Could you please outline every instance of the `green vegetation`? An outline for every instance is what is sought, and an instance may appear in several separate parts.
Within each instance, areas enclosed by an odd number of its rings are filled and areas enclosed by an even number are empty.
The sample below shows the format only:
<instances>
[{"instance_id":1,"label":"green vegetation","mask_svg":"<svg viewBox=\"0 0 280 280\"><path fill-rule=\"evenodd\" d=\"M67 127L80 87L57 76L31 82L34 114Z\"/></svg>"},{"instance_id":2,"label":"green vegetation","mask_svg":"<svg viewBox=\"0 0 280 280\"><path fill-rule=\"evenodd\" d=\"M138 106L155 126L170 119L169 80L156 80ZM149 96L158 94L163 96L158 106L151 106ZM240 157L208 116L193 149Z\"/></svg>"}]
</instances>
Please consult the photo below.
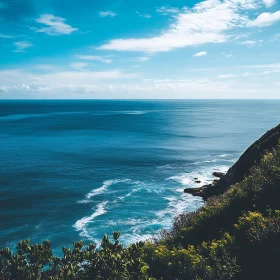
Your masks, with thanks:
<instances>
[{"instance_id":1,"label":"green vegetation","mask_svg":"<svg viewBox=\"0 0 280 280\"><path fill-rule=\"evenodd\" d=\"M43 279L115 279L211 279L279 279L278 265L280 253L280 147L278 147L264 156L257 166L251 170L251 174L219 196L210 198L204 207L193 213L182 214L175 218L172 230L168 232L163 232L160 239L154 242L142 242L133 244L127 248L118 243L119 233L113 233L113 240L112 244L106 235L103 239L102 246L98 251L93 243L85 249L83 242L77 242L73 244L73 249L63 248L63 257L59 258L52 256L50 241L46 241L41 244L30 245L29 241L20 242L17 247L17 251L14 255L8 248L0 250L0 279L6 280Z\"/></svg>"}]
</instances>

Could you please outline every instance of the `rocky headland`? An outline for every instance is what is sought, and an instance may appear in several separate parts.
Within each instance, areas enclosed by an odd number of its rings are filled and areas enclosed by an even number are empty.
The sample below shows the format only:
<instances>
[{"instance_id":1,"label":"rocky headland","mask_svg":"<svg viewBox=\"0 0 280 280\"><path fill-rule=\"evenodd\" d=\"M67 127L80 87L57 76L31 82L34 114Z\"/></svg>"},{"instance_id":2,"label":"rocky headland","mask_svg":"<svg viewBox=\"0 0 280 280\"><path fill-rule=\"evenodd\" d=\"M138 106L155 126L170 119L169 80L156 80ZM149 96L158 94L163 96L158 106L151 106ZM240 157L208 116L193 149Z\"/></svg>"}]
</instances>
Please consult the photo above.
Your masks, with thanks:
<instances>
[{"instance_id":1,"label":"rocky headland","mask_svg":"<svg viewBox=\"0 0 280 280\"><path fill-rule=\"evenodd\" d=\"M241 181L250 174L251 168L256 165L260 161L264 154L271 151L276 148L279 143L280 131L280 124L274 128L270 130L266 133L259 139L255 142L244 152L236 163L228 170L226 174L219 172L213 172L212 176L219 178L218 180L215 180L210 184L195 188L186 188L183 192L191 194L195 196L199 196L206 200L210 197L222 194L223 192L231 186ZM199 181L197 178L197 182Z\"/></svg>"}]
</instances>

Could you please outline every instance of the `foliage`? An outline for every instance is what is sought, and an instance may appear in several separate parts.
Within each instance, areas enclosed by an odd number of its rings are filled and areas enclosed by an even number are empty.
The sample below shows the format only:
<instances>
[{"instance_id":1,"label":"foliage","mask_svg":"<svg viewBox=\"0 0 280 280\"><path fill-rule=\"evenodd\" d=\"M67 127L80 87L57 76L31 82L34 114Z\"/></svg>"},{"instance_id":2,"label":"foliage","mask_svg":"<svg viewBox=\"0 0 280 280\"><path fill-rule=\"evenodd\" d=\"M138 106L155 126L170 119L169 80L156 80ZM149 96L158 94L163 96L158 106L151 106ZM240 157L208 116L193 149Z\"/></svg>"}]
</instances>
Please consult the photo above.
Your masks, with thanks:
<instances>
[{"instance_id":1,"label":"foliage","mask_svg":"<svg viewBox=\"0 0 280 280\"><path fill-rule=\"evenodd\" d=\"M98 251L93 243L85 248L83 241L73 243L73 248L63 248L63 257L59 258L52 255L50 242L46 241L41 244L31 245L29 241L23 241L19 243L14 254L7 248L0 250L0 280L26 280L44 279L54 280L63 279L67 280L82 279L144 279L171 279L205 279L209 280L246 279L278 279L278 262L280 254L280 148L277 149L265 155L259 165L254 167L250 175L241 182L233 186L220 196L209 199L205 206L193 213L182 214L175 218L172 230L168 232L163 232L161 238L155 242L141 242L132 244L126 248L119 243L119 233L113 233L113 242L105 235Z\"/></svg>"},{"instance_id":2,"label":"foliage","mask_svg":"<svg viewBox=\"0 0 280 280\"><path fill-rule=\"evenodd\" d=\"M17 252L13 255L8 248L0 250L0 279L6 280L41 279L55 280L62 279L70 280L79 279L143 279L149 279L148 272L149 266L143 260L143 252L144 242L134 243L126 249L118 241L120 233L113 232L114 243L110 242L109 238L105 235L102 241L101 250L96 250L95 244L90 244L87 248L83 249L84 245L83 241L73 243L73 249L67 248L63 248L63 258L53 257L52 255L50 242L46 241L41 245L35 244L31 246L28 240L20 242L17 247Z\"/></svg>"}]
</instances>

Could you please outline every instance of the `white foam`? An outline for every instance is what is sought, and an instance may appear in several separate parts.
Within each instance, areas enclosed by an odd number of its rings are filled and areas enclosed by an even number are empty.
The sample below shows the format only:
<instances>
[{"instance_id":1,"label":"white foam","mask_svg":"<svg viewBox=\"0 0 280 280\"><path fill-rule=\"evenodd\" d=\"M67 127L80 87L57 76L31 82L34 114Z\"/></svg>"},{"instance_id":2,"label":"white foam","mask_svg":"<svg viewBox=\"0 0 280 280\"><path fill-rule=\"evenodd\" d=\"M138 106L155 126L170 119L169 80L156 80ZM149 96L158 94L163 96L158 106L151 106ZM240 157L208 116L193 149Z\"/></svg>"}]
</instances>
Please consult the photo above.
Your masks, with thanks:
<instances>
[{"instance_id":1,"label":"white foam","mask_svg":"<svg viewBox=\"0 0 280 280\"><path fill-rule=\"evenodd\" d=\"M210 163L217 162L217 160L215 159L211 160L207 160L203 162L205 163Z\"/></svg>"},{"instance_id":2,"label":"white foam","mask_svg":"<svg viewBox=\"0 0 280 280\"><path fill-rule=\"evenodd\" d=\"M100 115L142 115L148 113L145 111L105 111L103 112L102 112L98 115L102 114Z\"/></svg>"},{"instance_id":3,"label":"white foam","mask_svg":"<svg viewBox=\"0 0 280 280\"><path fill-rule=\"evenodd\" d=\"M85 200L81 200L77 201L77 203L84 204L90 203L95 201L88 199L83 199Z\"/></svg>"},{"instance_id":4,"label":"white foam","mask_svg":"<svg viewBox=\"0 0 280 280\"><path fill-rule=\"evenodd\" d=\"M47 113L31 114L13 114L2 116L0 116L0 120L18 120L30 118L37 118L49 116L62 115L79 114L86 114L90 112L86 112L82 111L80 112L51 112Z\"/></svg>"},{"instance_id":5,"label":"white foam","mask_svg":"<svg viewBox=\"0 0 280 280\"><path fill-rule=\"evenodd\" d=\"M85 196L87 200L83 200L79 202L82 203L86 203L90 202L90 198L91 198L98 195L103 194L108 188L109 187L113 185L119 183L123 183L128 182L131 180L129 179L117 179L115 180L108 180L104 182L102 186L96 189L94 189Z\"/></svg>"},{"instance_id":6,"label":"white foam","mask_svg":"<svg viewBox=\"0 0 280 280\"><path fill-rule=\"evenodd\" d=\"M132 115L142 115L147 113L144 111L128 111L124 113L127 113L125 114Z\"/></svg>"},{"instance_id":7,"label":"white foam","mask_svg":"<svg viewBox=\"0 0 280 280\"><path fill-rule=\"evenodd\" d=\"M213 177L210 172L209 174L206 173L185 173L179 175L170 177L165 180L172 180L177 182L183 186L184 187L200 186L203 185L207 184L213 181ZM199 182L201 183L196 183L197 180L201 181ZM176 189L178 190L178 191L182 189L180 188Z\"/></svg>"},{"instance_id":8,"label":"white foam","mask_svg":"<svg viewBox=\"0 0 280 280\"><path fill-rule=\"evenodd\" d=\"M90 216L83 217L83 218L75 222L74 226L77 231L81 231L80 235L84 237L91 238L91 237L88 233L86 227L87 224L93 222L94 219L99 216L106 214L108 212L105 210L106 204L107 206L108 201L104 201L104 202L98 204L94 213Z\"/></svg>"},{"instance_id":9,"label":"white foam","mask_svg":"<svg viewBox=\"0 0 280 280\"><path fill-rule=\"evenodd\" d=\"M168 204L166 209L156 212L157 220L153 221L155 223L159 224L163 226L167 229L171 227L172 223L173 220L175 216L181 213L193 211L202 206L204 202L203 202L202 198L198 197L194 197L191 195L182 193L180 197L174 196L164 197L164 199L168 201Z\"/></svg>"},{"instance_id":10,"label":"white foam","mask_svg":"<svg viewBox=\"0 0 280 280\"><path fill-rule=\"evenodd\" d=\"M152 234L145 234L139 233L141 234L132 233L134 234L127 234L121 235L120 240L123 244L127 245L131 245L130 244L142 241L150 240L155 236Z\"/></svg>"},{"instance_id":11,"label":"white foam","mask_svg":"<svg viewBox=\"0 0 280 280\"><path fill-rule=\"evenodd\" d=\"M178 191L178 192L187 187L199 187L208 184L212 183L214 179L216 179L212 174L214 170L219 171L224 173L228 171L229 166L225 165L225 162L231 162L231 160L223 160L224 165L218 165L203 166L195 171L187 173L182 173L168 178L165 180L172 180L180 184L182 187L178 186L178 188L174 191Z\"/></svg>"},{"instance_id":12,"label":"white foam","mask_svg":"<svg viewBox=\"0 0 280 280\"><path fill-rule=\"evenodd\" d=\"M191 163L191 165L197 165L201 163L199 162L195 162Z\"/></svg>"},{"instance_id":13,"label":"white foam","mask_svg":"<svg viewBox=\"0 0 280 280\"><path fill-rule=\"evenodd\" d=\"M229 154L223 154L218 156L220 157L224 158L222 157L227 157L231 155Z\"/></svg>"}]
</instances>

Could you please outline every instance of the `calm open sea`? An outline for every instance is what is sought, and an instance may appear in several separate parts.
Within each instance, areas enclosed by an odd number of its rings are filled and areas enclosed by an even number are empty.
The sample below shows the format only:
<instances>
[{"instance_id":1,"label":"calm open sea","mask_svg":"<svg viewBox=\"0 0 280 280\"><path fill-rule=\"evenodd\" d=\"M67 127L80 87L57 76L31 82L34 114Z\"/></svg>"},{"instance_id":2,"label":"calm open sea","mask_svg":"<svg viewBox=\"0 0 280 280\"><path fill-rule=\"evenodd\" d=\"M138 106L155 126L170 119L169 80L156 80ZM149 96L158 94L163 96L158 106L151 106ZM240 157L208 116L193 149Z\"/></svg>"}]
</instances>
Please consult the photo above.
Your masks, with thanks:
<instances>
[{"instance_id":1,"label":"calm open sea","mask_svg":"<svg viewBox=\"0 0 280 280\"><path fill-rule=\"evenodd\" d=\"M31 239L34 243L48 239L52 241L55 252L62 246L68 246L74 241L82 239L98 243L106 232L109 236L114 231L120 231L124 244L154 236L161 228L169 228L175 214L196 209L203 204L202 200L183 193L184 188L203 184L212 180L211 174L215 169L224 171L236 161L240 155L250 144L280 121L280 101L219 101L215 100L161 101L95 101L91 100L47 101L1 101L0 108L0 246L13 246L22 239ZM195 183L194 178L198 178L202 184Z\"/></svg>"}]
</instances>

